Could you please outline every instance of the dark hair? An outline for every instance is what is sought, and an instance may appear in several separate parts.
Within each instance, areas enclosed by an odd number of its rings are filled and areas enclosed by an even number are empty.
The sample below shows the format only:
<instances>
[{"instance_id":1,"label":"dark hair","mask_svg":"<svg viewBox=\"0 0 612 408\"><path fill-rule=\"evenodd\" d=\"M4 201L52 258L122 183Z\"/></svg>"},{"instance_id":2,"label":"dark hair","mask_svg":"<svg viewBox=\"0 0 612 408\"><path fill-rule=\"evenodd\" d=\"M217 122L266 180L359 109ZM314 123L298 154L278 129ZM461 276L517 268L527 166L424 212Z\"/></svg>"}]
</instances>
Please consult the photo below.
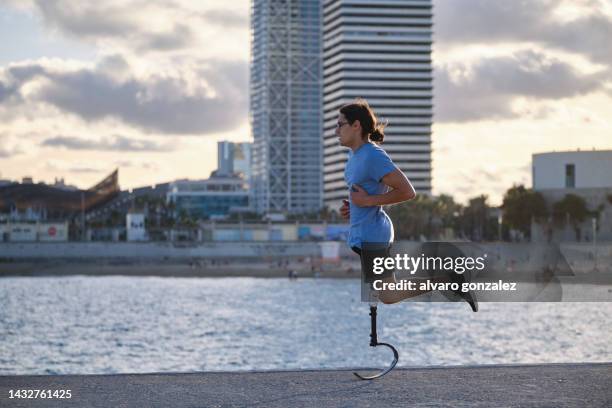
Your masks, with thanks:
<instances>
[{"instance_id":1,"label":"dark hair","mask_svg":"<svg viewBox=\"0 0 612 408\"><path fill-rule=\"evenodd\" d=\"M339 111L346 117L347 121L351 124L358 120L360 122L362 129L362 137L369 137L369 140L379 144L382 144L384 140L384 129L387 124L379 123L373 111L365 99L359 98L353 102L342 106Z\"/></svg>"}]
</instances>

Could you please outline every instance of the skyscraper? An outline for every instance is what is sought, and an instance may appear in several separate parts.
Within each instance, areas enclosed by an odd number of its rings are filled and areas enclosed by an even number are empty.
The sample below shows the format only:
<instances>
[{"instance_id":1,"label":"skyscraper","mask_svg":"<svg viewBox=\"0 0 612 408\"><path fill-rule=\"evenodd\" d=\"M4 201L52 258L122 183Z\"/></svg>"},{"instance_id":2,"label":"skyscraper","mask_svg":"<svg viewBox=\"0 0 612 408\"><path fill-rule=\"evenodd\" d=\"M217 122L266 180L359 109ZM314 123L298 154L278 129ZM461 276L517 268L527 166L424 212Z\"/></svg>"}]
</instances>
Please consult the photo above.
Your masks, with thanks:
<instances>
[{"instance_id":1,"label":"skyscraper","mask_svg":"<svg viewBox=\"0 0 612 408\"><path fill-rule=\"evenodd\" d=\"M322 207L321 79L321 2L317 0L252 0L251 21L252 42L250 83L251 89L250 112L254 140L253 149L251 186L253 206L258 213L281 212L299 213L318 210Z\"/></svg>"},{"instance_id":2,"label":"skyscraper","mask_svg":"<svg viewBox=\"0 0 612 408\"><path fill-rule=\"evenodd\" d=\"M431 130L433 110L432 99L432 70L431 57L432 35L432 0L325 0L323 12L323 57L324 203L334 210L348 194L343 172L347 154L346 149L340 146L335 135L335 126L339 107L357 97L365 97L380 119L388 121L383 147L411 181L418 193L431 193Z\"/></svg>"}]
</instances>

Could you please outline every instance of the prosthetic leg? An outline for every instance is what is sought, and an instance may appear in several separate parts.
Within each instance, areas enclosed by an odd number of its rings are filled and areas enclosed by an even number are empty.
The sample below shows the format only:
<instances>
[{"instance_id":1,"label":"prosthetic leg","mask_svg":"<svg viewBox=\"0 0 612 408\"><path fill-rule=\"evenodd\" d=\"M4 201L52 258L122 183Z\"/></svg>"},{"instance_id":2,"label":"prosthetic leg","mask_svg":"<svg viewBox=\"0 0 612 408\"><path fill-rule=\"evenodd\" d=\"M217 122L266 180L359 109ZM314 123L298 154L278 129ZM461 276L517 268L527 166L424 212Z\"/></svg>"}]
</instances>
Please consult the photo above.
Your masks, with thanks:
<instances>
[{"instance_id":1,"label":"prosthetic leg","mask_svg":"<svg viewBox=\"0 0 612 408\"><path fill-rule=\"evenodd\" d=\"M396 365L398 361L399 357L398 351L391 345L387 343L379 343L377 337L377 329L376 325L377 315L377 304L370 304L371 329L370 338L370 346L373 347L381 346L385 346L391 349L394 355L394 359L390 366L387 368L374 375L369 376L365 376L355 372L354 373L355 376L362 380L371 380L382 377L391 371Z\"/></svg>"},{"instance_id":2,"label":"prosthetic leg","mask_svg":"<svg viewBox=\"0 0 612 408\"><path fill-rule=\"evenodd\" d=\"M372 380L383 376L393 370L397 363L399 358L398 351L391 345L387 343L379 343L377 335L377 307L379 300L378 295L378 291L374 289L372 284L375 279L372 268L373 263L372 259L377 256L388 256L389 252L389 244L385 243L381 244L374 244L364 245L363 249L357 249L353 248L360 256L362 265L361 298L363 302L368 302L370 307L370 320L371 324L370 343L370 347L385 346L392 350L394 357L393 361L389 367L373 375L367 376L354 372L355 376L362 380Z\"/></svg>"}]
</instances>

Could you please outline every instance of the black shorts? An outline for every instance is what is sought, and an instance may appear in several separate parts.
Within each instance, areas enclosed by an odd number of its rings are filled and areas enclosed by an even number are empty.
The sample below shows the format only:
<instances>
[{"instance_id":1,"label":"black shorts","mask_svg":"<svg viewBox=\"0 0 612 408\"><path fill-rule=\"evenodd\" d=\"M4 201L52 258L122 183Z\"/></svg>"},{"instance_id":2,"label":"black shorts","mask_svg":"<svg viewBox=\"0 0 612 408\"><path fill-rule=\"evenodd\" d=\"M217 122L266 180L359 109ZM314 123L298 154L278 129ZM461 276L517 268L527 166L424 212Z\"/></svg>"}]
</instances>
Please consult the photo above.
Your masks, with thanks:
<instances>
[{"instance_id":1,"label":"black shorts","mask_svg":"<svg viewBox=\"0 0 612 408\"><path fill-rule=\"evenodd\" d=\"M359 255L361 260L362 282L370 284L374 281L388 278L393 276L394 272L394 268L388 269L384 268L383 273L374 273L374 258L385 258L390 257L391 244L382 245L380 244L364 244L361 248L355 247L351 247L352 250Z\"/></svg>"}]
</instances>

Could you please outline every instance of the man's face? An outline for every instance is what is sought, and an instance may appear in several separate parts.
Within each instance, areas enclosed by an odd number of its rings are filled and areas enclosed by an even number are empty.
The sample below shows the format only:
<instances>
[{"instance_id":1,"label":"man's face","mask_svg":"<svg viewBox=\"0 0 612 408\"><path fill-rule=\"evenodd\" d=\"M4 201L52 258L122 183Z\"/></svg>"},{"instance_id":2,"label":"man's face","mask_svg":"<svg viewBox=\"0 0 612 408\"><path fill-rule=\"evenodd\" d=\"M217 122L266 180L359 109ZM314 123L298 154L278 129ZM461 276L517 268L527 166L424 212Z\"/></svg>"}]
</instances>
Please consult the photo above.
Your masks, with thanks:
<instances>
[{"instance_id":1,"label":"man's face","mask_svg":"<svg viewBox=\"0 0 612 408\"><path fill-rule=\"evenodd\" d=\"M344 115L345 114L339 114L337 119L336 130L336 135L338 138L340 145L348 147L352 146L360 136L360 130L357 130L358 122L356 121L352 124L349 123Z\"/></svg>"}]
</instances>

